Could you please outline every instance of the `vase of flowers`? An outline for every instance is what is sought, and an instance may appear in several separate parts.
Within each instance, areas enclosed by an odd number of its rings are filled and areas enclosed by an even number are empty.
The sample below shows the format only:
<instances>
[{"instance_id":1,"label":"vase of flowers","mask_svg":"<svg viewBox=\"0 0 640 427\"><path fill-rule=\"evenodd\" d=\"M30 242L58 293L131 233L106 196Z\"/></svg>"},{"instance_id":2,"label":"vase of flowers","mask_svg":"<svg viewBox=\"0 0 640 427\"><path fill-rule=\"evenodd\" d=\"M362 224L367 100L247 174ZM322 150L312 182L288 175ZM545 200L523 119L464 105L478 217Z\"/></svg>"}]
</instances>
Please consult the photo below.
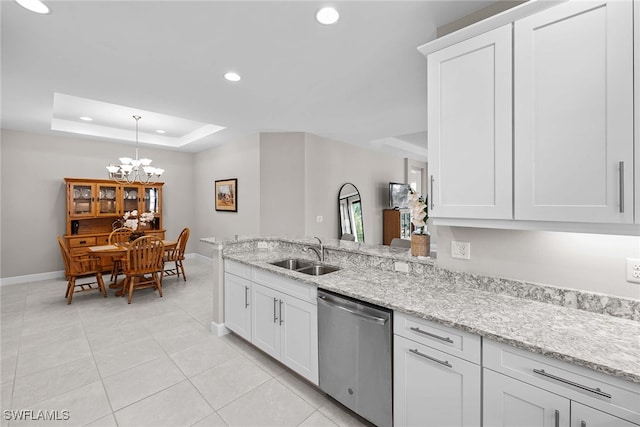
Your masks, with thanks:
<instances>
[{"instance_id":1,"label":"vase of flowers","mask_svg":"<svg viewBox=\"0 0 640 427\"><path fill-rule=\"evenodd\" d=\"M426 257L430 255L430 235L427 229L428 211L426 199L410 187L408 199L410 211L411 221L414 227L414 230L411 236L411 252L412 256L422 256Z\"/></svg>"},{"instance_id":2,"label":"vase of flowers","mask_svg":"<svg viewBox=\"0 0 640 427\"><path fill-rule=\"evenodd\" d=\"M132 241L144 235L144 230L148 228L150 223L154 220L154 214L151 212L147 212L139 214L137 210L133 210L133 211L125 213L123 217L123 226L133 229L130 239Z\"/></svg>"}]
</instances>

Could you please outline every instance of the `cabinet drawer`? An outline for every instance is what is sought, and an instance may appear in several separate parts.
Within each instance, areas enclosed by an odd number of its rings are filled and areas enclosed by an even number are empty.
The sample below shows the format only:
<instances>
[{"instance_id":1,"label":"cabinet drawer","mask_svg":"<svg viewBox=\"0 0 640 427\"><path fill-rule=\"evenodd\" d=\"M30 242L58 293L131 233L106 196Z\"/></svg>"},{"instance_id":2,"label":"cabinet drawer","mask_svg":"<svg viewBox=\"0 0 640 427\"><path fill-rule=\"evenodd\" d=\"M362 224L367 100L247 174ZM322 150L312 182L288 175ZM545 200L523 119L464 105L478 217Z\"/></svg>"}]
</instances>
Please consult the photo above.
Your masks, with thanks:
<instances>
[{"instance_id":1,"label":"cabinet drawer","mask_svg":"<svg viewBox=\"0 0 640 427\"><path fill-rule=\"evenodd\" d=\"M108 245L109 239L109 235L104 235L102 236L97 236L96 239L96 245Z\"/></svg>"},{"instance_id":2,"label":"cabinet drawer","mask_svg":"<svg viewBox=\"0 0 640 427\"><path fill-rule=\"evenodd\" d=\"M640 384L627 381L591 370L503 344L488 340L484 340L483 351L483 363L484 367L569 398L576 401L636 423L640 423Z\"/></svg>"},{"instance_id":3,"label":"cabinet drawer","mask_svg":"<svg viewBox=\"0 0 640 427\"><path fill-rule=\"evenodd\" d=\"M225 272L240 277L247 279L251 279L251 266L235 261L229 260L225 260Z\"/></svg>"},{"instance_id":4,"label":"cabinet drawer","mask_svg":"<svg viewBox=\"0 0 640 427\"><path fill-rule=\"evenodd\" d=\"M399 312L394 312L394 333L414 341L477 364L480 364L481 348L481 339L479 336L449 327L430 321L407 315Z\"/></svg>"},{"instance_id":5,"label":"cabinet drawer","mask_svg":"<svg viewBox=\"0 0 640 427\"><path fill-rule=\"evenodd\" d=\"M85 247L92 246L96 246L96 237L78 237L76 238L72 238L68 239L69 245L70 248Z\"/></svg>"},{"instance_id":6,"label":"cabinet drawer","mask_svg":"<svg viewBox=\"0 0 640 427\"><path fill-rule=\"evenodd\" d=\"M292 279L286 278L273 273L258 269L253 269L252 274L252 281L297 298L311 303L317 306L317 288L312 285Z\"/></svg>"}]
</instances>

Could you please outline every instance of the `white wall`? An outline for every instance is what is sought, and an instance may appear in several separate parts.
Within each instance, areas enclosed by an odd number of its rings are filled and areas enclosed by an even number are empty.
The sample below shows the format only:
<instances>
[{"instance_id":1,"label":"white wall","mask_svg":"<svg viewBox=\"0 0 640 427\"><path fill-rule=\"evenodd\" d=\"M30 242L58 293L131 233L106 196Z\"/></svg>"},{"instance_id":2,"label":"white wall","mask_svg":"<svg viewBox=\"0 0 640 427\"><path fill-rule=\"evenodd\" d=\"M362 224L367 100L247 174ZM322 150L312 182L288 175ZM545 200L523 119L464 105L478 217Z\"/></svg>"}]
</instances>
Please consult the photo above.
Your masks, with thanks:
<instances>
[{"instance_id":1,"label":"white wall","mask_svg":"<svg viewBox=\"0 0 640 427\"><path fill-rule=\"evenodd\" d=\"M306 210L305 226L306 234L329 238L338 238L338 195L340 187L348 181L357 187L361 195L365 237L365 244L382 244L382 210L388 206L388 182L405 182L405 162L403 158L320 137L312 134L306 134L306 198L305 202ZM318 215L323 217L323 223L315 222Z\"/></svg>"},{"instance_id":2,"label":"white wall","mask_svg":"<svg viewBox=\"0 0 640 427\"><path fill-rule=\"evenodd\" d=\"M92 178L107 178L105 165L128 153L133 156L134 146L79 138L71 136L52 136L13 131L2 129L1 134L1 178L2 210L0 228L2 252L0 278L64 270L56 237L65 233L66 192L63 177ZM181 229L193 222L193 193L182 190L193 186L193 154L141 147L140 152L153 160L154 164L165 169L163 196L163 221L167 238L177 237ZM191 250L191 239L187 251Z\"/></svg>"},{"instance_id":3,"label":"white wall","mask_svg":"<svg viewBox=\"0 0 640 427\"><path fill-rule=\"evenodd\" d=\"M261 133L260 138L260 230L263 235L286 235L305 236L305 206L304 202L305 184L305 133Z\"/></svg>"},{"instance_id":4,"label":"white wall","mask_svg":"<svg viewBox=\"0 0 640 427\"><path fill-rule=\"evenodd\" d=\"M195 162L195 195L192 204L192 208L195 212L196 235L198 240L203 237L227 237L242 234L260 234L260 140L258 134L254 134L197 154ZM228 179L237 178L237 212L215 211L215 181ZM211 256L211 246L200 243L196 252L206 256Z\"/></svg>"},{"instance_id":5,"label":"white wall","mask_svg":"<svg viewBox=\"0 0 640 427\"><path fill-rule=\"evenodd\" d=\"M443 267L452 269L589 291L640 299L640 285L626 282L625 277L626 257L640 258L640 239L636 236L623 236L554 232L480 229L438 226L438 264ZM451 258L451 240L471 242L471 260L462 260Z\"/></svg>"}]
</instances>

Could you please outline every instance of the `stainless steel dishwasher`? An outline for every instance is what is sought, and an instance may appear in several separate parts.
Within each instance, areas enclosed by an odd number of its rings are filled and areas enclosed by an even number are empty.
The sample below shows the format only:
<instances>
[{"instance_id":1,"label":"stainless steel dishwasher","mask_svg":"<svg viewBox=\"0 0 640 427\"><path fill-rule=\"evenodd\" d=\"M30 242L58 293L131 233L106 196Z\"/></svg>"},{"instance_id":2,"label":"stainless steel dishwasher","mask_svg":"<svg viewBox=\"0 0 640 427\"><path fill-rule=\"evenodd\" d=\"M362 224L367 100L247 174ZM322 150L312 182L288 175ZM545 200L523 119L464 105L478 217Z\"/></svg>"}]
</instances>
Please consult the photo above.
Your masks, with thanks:
<instances>
[{"instance_id":1,"label":"stainless steel dishwasher","mask_svg":"<svg viewBox=\"0 0 640 427\"><path fill-rule=\"evenodd\" d=\"M359 415L380 427L392 426L392 311L384 308L338 295L319 289L318 294L319 377L319 385L320 389Z\"/></svg>"}]
</instances>

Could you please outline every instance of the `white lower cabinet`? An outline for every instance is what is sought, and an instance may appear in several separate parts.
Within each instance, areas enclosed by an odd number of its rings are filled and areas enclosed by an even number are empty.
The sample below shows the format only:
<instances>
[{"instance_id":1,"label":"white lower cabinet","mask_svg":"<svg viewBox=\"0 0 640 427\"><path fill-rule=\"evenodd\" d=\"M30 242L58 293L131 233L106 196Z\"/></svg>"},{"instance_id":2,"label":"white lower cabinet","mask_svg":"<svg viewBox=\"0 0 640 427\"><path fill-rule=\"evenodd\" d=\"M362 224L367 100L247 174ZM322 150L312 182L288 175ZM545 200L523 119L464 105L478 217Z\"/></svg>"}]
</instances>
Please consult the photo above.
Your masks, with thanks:
<instances>
[{"instance_id":1,"label":"white lower cabinet","mask_svg":"<svg viewBox=\"0 0 640 427\"><path fill-rule=\"evenodd\" d=\"M570 400L555 394L492 371L484 368L484 404L483 413L485 426L538 427L565 427L569 425L570 413Z\"/></svg>"},{"instance_id":2,"label":"white lower cabinet","mask_svg":"<svg viewBox=\"0 0 640 427\"><path fill-rule=\"evenodd\" d=\"M317 306L259 284L253 282L252 289L253 310L252 315L252 343L262 350L312 382L318 385Z\"/></svg>"},{"instance_id":3,"label":"white lower cabinet","mask_svg":"<svg viewBox=\"0 0 640 427\"><path fill-rule=\"evenodd\" d=\"M251 315L250 304L251 282L247 279L233 275L229 273L225 273L225 300L224 304L225 316L225 326L232 331L243 338L249 340L251 339Z\"/></svg>"},{"instance_id":4,"label":"white lower cabinet","mask_svg":"<svg viewBox=\"0 0 640 427\"><path fill-rule=\"evenodd\" d=\"M237 262L225 259L224 290L225 326L232 331L313 383L318 385L318 344L316 295L318 291L314 286L278 275Z\"/></svg>"},{"instance_id":5,"label":"white lower cabinet","mask_svg":"<svg viewBox=\"0 0 640 427\"><path fill-rule=\"evenodd\" d=\"M630 382L502 344L484 339L483 344L483 426L562 427L630 427L640 425L640 384Z\"/></svg>"},{"instance_id":6,"label":"white lower cabinet","mask_svg":"<svg viewBox=\"0 0 640 427\"><path fill-rule=\"evenodd\" d=\"M481 426L481 373L479 347L479 337L419 319L394 313L394 423L395 427L408 426L432 427ZM477 354L463 352L461 348L474 349L477 341ZM470 358L472 362L453 355L454 352ZM445 348L440 350L434 347Z\"/></svg>"},{"instance_id":7,"label":"white lower cabinet","mask_svg":"<svg viewBox=\"0 0 640 427\"><path fill-rule=\"evenodd\" d=\"M637 425L601 411L597 410L585 405L580 404L576 402L572 402L571 407L571 427L633 427Z\"/></svg>"},{"instance_id":8,"label":"white lower cabinet","mask_svg":"<svg viewBox=\"0 0 640 427\"><path fill-rule=\"evenodd\" d=\"M480 426L480 366L395 335L394 352L394 397L395 401L394 416L396 426Z\"/></svg>"}]
</instances>

